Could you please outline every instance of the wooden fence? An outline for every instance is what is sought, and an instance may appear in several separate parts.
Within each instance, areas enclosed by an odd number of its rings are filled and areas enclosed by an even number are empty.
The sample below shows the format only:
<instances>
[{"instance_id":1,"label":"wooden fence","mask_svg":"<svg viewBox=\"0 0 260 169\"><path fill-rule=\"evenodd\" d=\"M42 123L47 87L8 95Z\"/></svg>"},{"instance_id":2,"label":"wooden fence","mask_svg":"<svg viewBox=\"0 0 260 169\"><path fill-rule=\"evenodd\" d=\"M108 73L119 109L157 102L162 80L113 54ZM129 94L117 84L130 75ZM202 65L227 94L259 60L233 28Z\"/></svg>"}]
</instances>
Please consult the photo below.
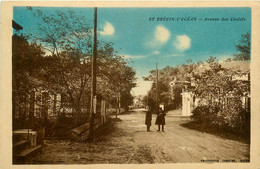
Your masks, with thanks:
<instances>
[{"instance_id":1,"label":"wooden fence","mask_svg":"<svg viewBox=\"0 0 260 169\"><path fill-rule=\"evenodd\" d=\"M89 133L90 123L86 123L82 125L71 130L70 133L71 138L77 141L83 141L87 140L88 136L89 138ZM94 124L94 130L95 130L101 126L102 124L102 123L101 119L95 119Z\"/></svg>"}]
</instances>

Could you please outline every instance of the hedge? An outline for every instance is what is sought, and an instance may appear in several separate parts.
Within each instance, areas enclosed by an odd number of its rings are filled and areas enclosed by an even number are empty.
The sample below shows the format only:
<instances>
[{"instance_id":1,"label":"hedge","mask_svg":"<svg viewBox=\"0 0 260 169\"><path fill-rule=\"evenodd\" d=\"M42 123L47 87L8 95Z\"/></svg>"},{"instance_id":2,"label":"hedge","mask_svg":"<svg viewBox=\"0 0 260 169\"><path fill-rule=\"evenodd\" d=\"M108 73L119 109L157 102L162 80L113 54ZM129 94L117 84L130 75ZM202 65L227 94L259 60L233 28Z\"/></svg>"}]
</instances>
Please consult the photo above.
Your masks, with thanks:
<instances>
[{"instance_id":1,"label":"hedge","mask_svg":"<svg viewBox=\"0 0 260 169\"><path fill-rule=\"evenodd\" d=\"M227 106L224 108L218 105L202 105L197 107L192 111L193 115L191 116L192 120L198 123L209 126L210 127L215 127L220 128L224 130L230 131L235 134L246 136L250 136L250 112L247 112L246 110L239 106Z\"/></svg>"}]
</instances>

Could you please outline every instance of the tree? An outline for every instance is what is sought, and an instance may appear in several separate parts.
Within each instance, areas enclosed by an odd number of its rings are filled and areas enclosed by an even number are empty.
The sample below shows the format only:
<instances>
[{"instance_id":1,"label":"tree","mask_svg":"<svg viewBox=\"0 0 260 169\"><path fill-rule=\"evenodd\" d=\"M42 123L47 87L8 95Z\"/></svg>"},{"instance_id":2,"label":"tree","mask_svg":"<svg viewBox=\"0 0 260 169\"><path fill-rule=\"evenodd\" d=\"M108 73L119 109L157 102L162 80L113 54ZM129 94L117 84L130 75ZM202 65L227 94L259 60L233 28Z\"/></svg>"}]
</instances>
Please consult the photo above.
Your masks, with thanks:
<instances>
[{"instance_id":1,"label":"tree","mask_svg":"<svg viewBox=\"0 0 260 169\"><path fill-rule=\"evenodd\" d=\"M42 50L41 46L34 43L29 43L26 36L14 34L12 38L12 71L13 77L12 75L13 101L13 120L18 114L20 119L24 119L18 121L23 123L27 117L26 106L26 102L27 95L29 95L31 90L35 88L38 84L32 82L32 79L38 76L43 68L41 62L42 64L43 57L45 52ZM24 127L22 123L20 127ZM17 123L12 123L15 125Z\"/></svg>"},{"instance_id":2,"label":"tree","mask_svg":"<svg viewBox=\"0 0 260 169\"><path fill-rule=\"evenodd\" d=\"M90 93L90 81L91 73L90 75L91 70L90 61L85 60L81 61L76 57L84 57L77 53L67 52L64 51L59 53L59 56L53 55L45 57L44 63L45 67L45 71L42 75L43 80L47 83L49 88L55 88L61 91L69 97L69 101L71 105L76 111L77 113L81 113L82 99L86 93Z\"/></svg>"},{"instance_id":3,"label":"tree","mask_svg":"<svg viewBox=\"0 0 260 169\"><path fill-rule=\"evenodd\" d=\"M133 97L130 92L132 88L136 86L135 80L136 82L135 72L132 68L128 66L126 61L125 61L123 56L119 56L114 50L111 43L103 46L99 51L99 58L97 63L98 67L98 75L97 73L98 79L98 91L106 95L107 100L111 100L109 99L114 98L120 99L117 97L120 97L121 102L122 106L126 108L126 110L131 103L132 103Z\"/></svg>"},{"instance_id":4,"label":"tree","mask_svg":"<svg viewBox=\"0 0 260 169\"><path fill-rule=\"evenodd\" d=\"M31 8L34 14L41 22L38 30L42 32L38 35L32 35L35 41L42 44L45 50L49 51L50 55L46 57L44 63L47 70L43 73L42 77L49 86L56 86L68 96L72 106L79 114L81 111L82 98L85 98L84 103L89 103L90 91L91 70L92 42L92 29L88 24L86 17L76 15L73 11L56 11L52 14L45 14L42 10L35 8ZM113 44L101 41L98 41L97 80L97 94L101 94L104 98L108 98L123 91L130 92L131 88L135 85L134 81L135 72L127 64L122 57L117 55L117 52L113 49Z\"/></svg>"},{"instance_id":5,"label":"tree","mask_svg":"<svg viewBox=\"0 0 260 169\"><path fill-rule=\"evenodd\" d=\"M57 88L69 97L69 101L76 112L81 113L81 104L82 98L87 89L89 85L90 79L90 58L92 51L92 34L91 27L87 23L86 18L77 16L73 11L69 11L65 12L57 10L52 14L45 13L41 10L36 8L32 8L33 15L39 18L41 24L38 25L38 30L42 33L35 35L31 35L33 40L37 43L41 43L44 49L50 53L49 56L46 56L43 63L45 66L45 70L41 75L42 80L46 82L48 87L55 87Z\"/></svg>"},{"instance_id":6,"label":"tree","mask_svg":"<svg viewBox=\"0 0 260 169\"><path fill-rule=\"evenodd\" d=\"M234 104L228 104L231 105L236 105L242 107L242 103L241 99L245 94L250 92L250 83L251 82L232 79L232 77L239 75L242 75L249 72L244 72L244 70L226 69L221 67L221 65L215 59L211 57L208 61L210 69L204 70L200 76L197 80L196 87L194 91L197 97L202 99L206 101L207 105L218 105L220 111L224 106L225 108L224 104L226 104L224 99L228 97L232 98L230 102L234 102Z\"/></svg>"},{"instance_id":7,"label":"tree","mask_svg":"<svg viewBox=\"0 0 260 169\"><path fill-rule=\"evenodd\" d=\"M250 60L251 56L250 57L251 52L250 48L251 42L251 36L250 32L246 32L248 33L242 35L241 40L240 39L239 44L236 45L236 48L239 53L234 55L234 60L239 60L241 61Z\"/></svg>"},{"instance_id":8,"label":"tree","mask_svg":"<svg viewBox=\"0 0 260 169\"><path fill-rule=\"evenodd\" d=\"M181 98L182 88L183 90L186 86L186 82L191 82L196 76L197 72L196 72L198 67L201 63L196 64L192 63L192 59L188 60L187 60L185 64L181 65L182 66L172 67L168 66L159 71L159 104L164 104L167 110L177 108L181 105L182 101L182 96ZM152 99L151 103L156 101L156 97L155 93L156 87L156 72L157 71L154 70L150 71L150 75L146 77L144 77L144 80L150 81L154 81L151 89L148 93L148 97ZM170 84L171 82L175 82L174 83L171 87Z\"/></svg>"},{"instance_id":9,"label":"tree","mask_svg":"<svg viewBox=\"0 0 260 169\"><path fill-rule=\"evenodd\" d=\"M200 101L199 106L194 110L192 118L196 121L201 123L202 122L210 126L216 126L224 128L232 131L236 133L245 134L249 134L250 128L250 110L246 111L243 107L242 102L242 97L247 97L250 92L250 81L244 80L235 80L237 79L232 77L240 76L248 73L247 70L226 69L221 67L221 65L212 57L207 61L210 68L203 71L200 76L198 76L194 92L196 96Z\"/></svg>"}]
</instances>

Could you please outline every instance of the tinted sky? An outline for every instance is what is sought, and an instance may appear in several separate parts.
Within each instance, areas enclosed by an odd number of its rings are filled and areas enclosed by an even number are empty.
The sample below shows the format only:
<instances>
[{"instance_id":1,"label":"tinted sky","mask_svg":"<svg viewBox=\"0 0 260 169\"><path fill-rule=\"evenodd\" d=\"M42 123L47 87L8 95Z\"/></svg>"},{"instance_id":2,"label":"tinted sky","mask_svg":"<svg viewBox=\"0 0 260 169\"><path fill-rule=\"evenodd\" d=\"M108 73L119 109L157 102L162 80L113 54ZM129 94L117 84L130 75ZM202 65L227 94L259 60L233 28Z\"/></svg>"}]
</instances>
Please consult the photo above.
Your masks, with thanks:
<instances>
[{"instance_id":1,"label":"tinted sky","mask_svg":"<svg viewBox=\"0 0 260 169\"><path fill-rule=\"evenodd\" d=\"M150 83L142 81L142 76L147 76L150 70L154 69L157 61L159 69L167 66L174 66L185 63L186 60L191 59L195 62L205 60L211 56L215 56L220 60L230 57L236 53L235 45L241 38L241 34L251 31L251 8L98 8L98 19L99 37L106 41L114 42L115 46L119 53L132 60L131 66L136 70L138 79L138 87L133 90L135 95L144 94L149 90ZM13 17L16 22L24 27L23 32L26 33L30 32L37 34L37 26L38 20L34 18L31 12L27 11L25 7L15 7ZM45 11L51 13L58 9L61 10L74 10L79 15L83 15L88 18L89 24L93 24L93 18L94 8L41 8ZM157 20L158 17L168 19L168 21ZM204 20L208 18L219 18L219 20ZM223 21L221 18L226 17L229 20ZM238 19L235 21L230 19L233 17Z\"/></svg>"}]
</instances>

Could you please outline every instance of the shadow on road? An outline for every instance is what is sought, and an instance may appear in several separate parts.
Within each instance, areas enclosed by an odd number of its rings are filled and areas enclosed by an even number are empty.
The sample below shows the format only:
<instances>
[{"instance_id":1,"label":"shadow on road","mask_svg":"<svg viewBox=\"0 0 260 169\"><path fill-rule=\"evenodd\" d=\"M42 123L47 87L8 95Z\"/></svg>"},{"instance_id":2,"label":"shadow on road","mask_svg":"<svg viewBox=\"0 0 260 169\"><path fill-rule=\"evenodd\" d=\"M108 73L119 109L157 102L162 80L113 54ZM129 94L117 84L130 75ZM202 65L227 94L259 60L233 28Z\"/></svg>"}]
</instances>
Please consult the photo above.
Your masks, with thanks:
<instances>
[{"instance_id":1,"label":"shadow on road","mask_svg":"<svg viewBox=\"0 0 260 169\"><path fill-rule=\"evenodd\" d=\"M130 111L126 111L119 114L120 115L126 115L131 114L136 112L132 110L128 110Z\"/></svg>"},{"instance_id":2,"label":"shadow on road","mask_svg":"<svg viewBox=\"0 0 260 169\"><path fill-rule=\"evenodd\" d=\"M142 130L138 131L134 131L134 133L146 133L148 132L145 130ZM148 133L156 132L155 131L151 131L149 132Z\"/></svg>"},{"instance_id":3,"label":"shadow on road","mask_svg":"<svg viewBox=\"0 0 260 169\"><path fill-rule=\"evenodd\" d=\"M196 130L202 132L204 132L218 136L225 139L233 140L248 144L250 144L250 137L243 137L232 133L228 131L226 131L222 129L211 127L201 124L196 123L191 121L192 122L184 123L180 124L180 126L191 129Z\"/></svg>"},{"instance_id":4,"label":"shadow on road","mask_svg":"<svg viewBox=\"0 0 260 169\"><path fill-rule=\"evenodd\" d=\"M117 114L117 116L123 115L127 115L137 112L133 110L129 110L129 111L120 112L120 114ZM110 115L115 117L116 115L116 112L111 113Z\"/></svg>"},{"instance_id":5,"label":"shadow on road","mask_svg":"<svg viewBox=\"0 0 260 169\"><path fill-rule=\"evenodd\" d=\"M110 120L109 118L110 122L119 122L123 121L119 118L110 118Z\"/></svg>"},{"instance_id":6,"label":"shadow on road","mask_svg":"<svg viewBox=\"0 0 260 169\"><path fill-rule=\"evenodd\" d=\"M97 129L95 133L96 135L96 137L106 136L110 134L116 130L115 125L116 122L122 121L121 119L117 118L108 118L106 123Z\"/></svg>"},{"instance_id":7,"label":"shadow on road","mask_svg":"<svg viewBox=\"0 0 260 169\"><path fill-rule=\"evenodd\" d=\"M120 137L126 135L125 132L121 131L116 125L117 122L121 122L122 120L119 118L107 118L107 122L96 130L95 133L94 143L95 142L101 142L105 141L110 138L112 137L110 136L116 137Z\"/></svg>"}]
</instances>

